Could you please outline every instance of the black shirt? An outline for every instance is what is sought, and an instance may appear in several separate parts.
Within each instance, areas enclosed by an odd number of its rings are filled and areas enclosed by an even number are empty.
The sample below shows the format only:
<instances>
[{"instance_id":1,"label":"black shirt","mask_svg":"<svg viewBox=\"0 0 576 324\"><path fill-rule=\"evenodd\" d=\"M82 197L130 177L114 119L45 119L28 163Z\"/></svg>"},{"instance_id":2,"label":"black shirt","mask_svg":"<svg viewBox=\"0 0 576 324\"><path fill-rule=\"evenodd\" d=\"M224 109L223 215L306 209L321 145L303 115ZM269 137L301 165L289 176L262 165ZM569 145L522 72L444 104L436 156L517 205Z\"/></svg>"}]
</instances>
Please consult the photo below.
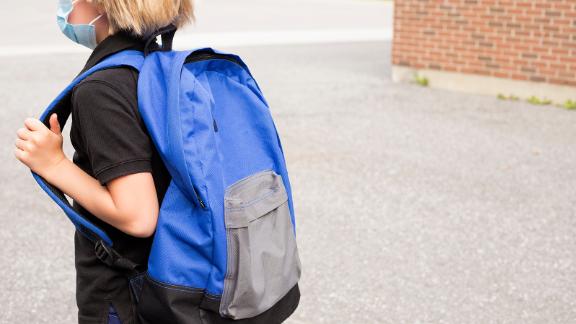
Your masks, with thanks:
<instances>
[{"instance_id":1,"label":"black shirt","mask_svg":"<svg viewBox=\"0 0 576 324\"><path fill-rule=\"evenodd\" d=\"M71 97L72 125L70 131L71 142L75 150L73 162L104 185L111 180L121 176L142 172L151 172L157 192L160 205L171 178L156 150L138 111L137 92L138 72L132 68L121 67L98 71L89 76L74 87ZM77 231L75 235L75 262L77 274L76 287L76 297L78 308L78 319L80 324L107 323L107 316L110 302L114 305L123 324L135 323L134 309L126 276L119 271L109 267L100 261L94 253L94 244ZM115 250L132 261L145 266L153 238L137 238L126 234L97 218L73 200L73 207L88 219L107 233L114 243ZM119 32L103 40L94 50L81 73L89 69L110 55L126 49L144 50L144 40L136 38L124 32Z\"/></svg>"}]
</instances>

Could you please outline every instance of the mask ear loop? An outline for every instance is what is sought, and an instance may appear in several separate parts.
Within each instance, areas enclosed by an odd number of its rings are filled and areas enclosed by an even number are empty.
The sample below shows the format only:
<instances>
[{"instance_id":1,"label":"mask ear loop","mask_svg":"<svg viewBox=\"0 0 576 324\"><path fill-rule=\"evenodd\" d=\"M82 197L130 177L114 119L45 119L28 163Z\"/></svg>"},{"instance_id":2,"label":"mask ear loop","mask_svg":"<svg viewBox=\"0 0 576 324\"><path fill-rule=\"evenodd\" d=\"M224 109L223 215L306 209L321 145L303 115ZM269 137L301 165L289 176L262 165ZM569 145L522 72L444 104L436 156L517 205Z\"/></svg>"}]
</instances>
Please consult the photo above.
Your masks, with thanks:
<instances>
[{"instance_id":1,"label":"mask ear loop","mask_svg":"<svg viewBox=\"0 0 576 324\"><path fill-rule=\"evenodd\" d=\"M94 23L95 22L103 16L103 14L102 14L98 16L89 23L89 25L93 25Z\"/></svg>"}]
</instances>

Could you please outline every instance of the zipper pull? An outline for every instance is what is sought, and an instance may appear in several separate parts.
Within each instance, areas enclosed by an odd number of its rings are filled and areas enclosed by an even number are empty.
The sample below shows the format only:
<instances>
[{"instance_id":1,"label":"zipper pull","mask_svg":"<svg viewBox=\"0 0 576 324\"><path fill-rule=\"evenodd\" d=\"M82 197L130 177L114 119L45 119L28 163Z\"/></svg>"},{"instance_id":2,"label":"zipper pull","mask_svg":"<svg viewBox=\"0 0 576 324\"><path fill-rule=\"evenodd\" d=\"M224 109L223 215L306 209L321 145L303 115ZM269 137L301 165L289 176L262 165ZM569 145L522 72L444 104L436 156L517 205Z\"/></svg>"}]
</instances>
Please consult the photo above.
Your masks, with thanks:
<instances>
[{"instance_id":1,"label":"zipper pull","mask_svg":"<svg viewBox=\"0 0 576 324\"><path fill-rule=\"evenodd\" d=\"M206 208L206 206L204 202L201 198L195 186L193 184L192 186L194 193L195 196L201 208L204 209Z\"/></svg>"},{"instance_id":2,"label":"zipper pull","mask_svg":"<svg viewBox=\"0 0 576 324\"><path fill-rule=\"evenodd\" d=\"M197 196L199 203L202 209L206 209L206 206L202 199L198 196Z\"/></svg>"}]
</instances>

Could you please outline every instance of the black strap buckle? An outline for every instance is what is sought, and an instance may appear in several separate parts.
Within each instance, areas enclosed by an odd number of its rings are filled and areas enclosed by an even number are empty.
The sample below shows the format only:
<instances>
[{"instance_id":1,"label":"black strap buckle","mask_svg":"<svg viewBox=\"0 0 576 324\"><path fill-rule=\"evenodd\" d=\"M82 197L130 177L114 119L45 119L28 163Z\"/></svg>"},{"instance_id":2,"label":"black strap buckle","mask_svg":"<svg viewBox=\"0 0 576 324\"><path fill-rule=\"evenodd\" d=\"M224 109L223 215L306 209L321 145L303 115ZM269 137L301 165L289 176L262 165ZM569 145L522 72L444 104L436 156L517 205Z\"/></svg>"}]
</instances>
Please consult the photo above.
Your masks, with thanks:
<instances>
[{"instance_id":1,"label":"black strap buckle","mask_svg":"<svg viewBox=\"0 0 576 324\"><path fill-rule=\"evenodd\" d=\"M101 260L101 261L109 266L113 266L120 257L118 253L101 240L98 240L95 245L95 253L99 260Z\"/></svg>"},{"instance_id":2,"label":"black strap buckle","mask_svg":"<svg viewBox=\"0 0 576 324\"><path fill-rule=\"evenodd\" d=\"M95 254L99 260L110 267L117 269L129 276L133 276L138 274L144 271L140 265L124 257L111 247L101 240L97 240L95 244Z\"/></svg>"}]
</instances>

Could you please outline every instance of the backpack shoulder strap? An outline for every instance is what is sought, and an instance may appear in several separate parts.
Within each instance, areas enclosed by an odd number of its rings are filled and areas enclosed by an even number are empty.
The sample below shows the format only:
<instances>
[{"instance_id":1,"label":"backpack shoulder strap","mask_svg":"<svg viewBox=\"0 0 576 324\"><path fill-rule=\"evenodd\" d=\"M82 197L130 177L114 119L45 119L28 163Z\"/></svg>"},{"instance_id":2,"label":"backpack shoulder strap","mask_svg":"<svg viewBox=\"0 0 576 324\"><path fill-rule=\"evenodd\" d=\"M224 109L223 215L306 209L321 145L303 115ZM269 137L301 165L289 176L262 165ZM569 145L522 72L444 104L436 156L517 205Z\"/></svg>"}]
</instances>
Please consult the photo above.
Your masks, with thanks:
<instances>
[{"instance_id":1,"label":"backpack shoulder strap","mask_svg":"<svg viewBox=\"0 0 576 324\"><path fill-rule=\"evenodd\" d=\"M127 66L140 70L144 60L143 53L138 51L131 50L127 50L115 54L109 57L77 77L59 94L45 110L39 119L49 128L49 118L52 113L57 113L62 130L71 112L69 100L73 87L93 73L100 70L116 67ZM114 244L106 233L77 212L73 207L60 189L52 185L35 172L31 171L32 175L40 186L62 209L75 226L82 234L95 243L101 241L110 247Z\"/></svg>"}]
</instances>

